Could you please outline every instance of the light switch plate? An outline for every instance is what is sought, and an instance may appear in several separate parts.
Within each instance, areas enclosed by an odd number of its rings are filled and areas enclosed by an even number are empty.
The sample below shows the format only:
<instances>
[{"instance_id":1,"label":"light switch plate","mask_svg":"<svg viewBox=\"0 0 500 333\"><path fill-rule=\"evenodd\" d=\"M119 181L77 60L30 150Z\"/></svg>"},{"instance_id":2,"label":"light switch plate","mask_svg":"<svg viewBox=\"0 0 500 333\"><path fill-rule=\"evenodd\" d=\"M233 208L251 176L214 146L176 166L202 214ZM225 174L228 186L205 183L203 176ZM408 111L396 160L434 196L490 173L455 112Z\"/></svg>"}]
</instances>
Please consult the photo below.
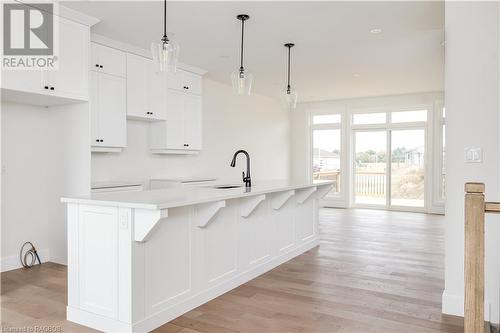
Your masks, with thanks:
<instances>
[{"instance_id":1,"label":"light switch plate","mask_svg":"<svg viewBox=\"0 0 500 333\"><path fill-rule=\"evenodd\" d=\"M468 163L482 163L483 159L482 152L482 148L466 148L465 151L465 162Z\"/></svg>"}]
</instances>

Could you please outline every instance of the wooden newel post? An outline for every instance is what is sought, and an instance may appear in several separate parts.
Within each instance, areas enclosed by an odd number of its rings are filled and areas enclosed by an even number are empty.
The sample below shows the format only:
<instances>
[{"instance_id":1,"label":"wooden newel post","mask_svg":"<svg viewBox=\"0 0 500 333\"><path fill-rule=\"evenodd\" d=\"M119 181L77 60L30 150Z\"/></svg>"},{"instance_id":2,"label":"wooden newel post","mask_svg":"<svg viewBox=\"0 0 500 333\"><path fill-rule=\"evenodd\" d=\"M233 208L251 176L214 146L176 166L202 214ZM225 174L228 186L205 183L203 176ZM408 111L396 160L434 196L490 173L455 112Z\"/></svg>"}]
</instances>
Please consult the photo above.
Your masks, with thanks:
<instances>
[{"instance_id":1,"label":"wooden newel post","mask_svg":"<svg viewBox=\"0 0 500 333\"><path fill-rule=\"evenodd\" d=\"M485 200L484 196L485 186L483 183L465 183L465 248L464 252L465 266L465 293L464 316L464 333L484 333L484 232L485 210Z\"/></svg>"}]
</instances>

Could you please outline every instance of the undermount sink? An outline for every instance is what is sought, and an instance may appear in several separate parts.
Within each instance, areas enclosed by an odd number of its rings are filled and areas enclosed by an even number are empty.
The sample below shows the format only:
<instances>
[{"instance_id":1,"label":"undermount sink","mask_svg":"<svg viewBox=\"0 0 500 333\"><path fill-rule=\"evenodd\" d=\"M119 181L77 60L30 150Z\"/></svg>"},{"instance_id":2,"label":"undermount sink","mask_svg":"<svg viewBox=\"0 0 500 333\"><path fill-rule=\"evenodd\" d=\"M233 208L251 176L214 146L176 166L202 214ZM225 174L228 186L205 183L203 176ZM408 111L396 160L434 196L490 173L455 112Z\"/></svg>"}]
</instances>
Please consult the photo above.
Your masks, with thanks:
<instances>
[{"instance_id":1,"label":"undermount sink","mask_svg":"<svg viewBox=\"0 0 500 333\"><path fill-rule=\"evenodd\" d=\"M213 186L213 188L218 189L226 189L239 188L243 186L244 185L229 184L227 185L219 185Z\"/></svg>"}]
</instances>

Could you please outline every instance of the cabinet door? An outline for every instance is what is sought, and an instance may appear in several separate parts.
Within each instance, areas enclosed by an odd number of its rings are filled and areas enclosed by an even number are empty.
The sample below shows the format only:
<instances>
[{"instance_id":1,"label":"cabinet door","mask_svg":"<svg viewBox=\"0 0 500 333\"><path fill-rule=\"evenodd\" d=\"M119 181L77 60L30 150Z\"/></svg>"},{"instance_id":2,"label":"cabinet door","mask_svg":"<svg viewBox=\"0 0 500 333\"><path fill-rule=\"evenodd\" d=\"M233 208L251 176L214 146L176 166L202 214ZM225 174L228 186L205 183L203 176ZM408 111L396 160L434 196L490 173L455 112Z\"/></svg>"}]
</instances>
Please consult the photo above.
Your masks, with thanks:
<instances>
[{"instance_id":1,"label":"cabinet door","mask_svg":"<svg viewBox=\"0 0 500 333\"><path fill-rule=\"evenodd\" d=\"M150 112L148 96L149 82L147 72L149 59L131 54L127 54L127 115L133 118L147 118Z\"/></svg>"},{"instance_id":2,"label":"cabinet door","mask_svg":"<svg viewBox=\"0 0 500 333\"><path fill-rule=\"evenodd\" d=\"M46 94L47 90L44 87L46 80L46 71L41 69L35 70L1 70L1 87L7 89L18 91L41 94ZM41 33L46 33L46 27L42 27Z\"/></svg>"},{"instance_id":3,"label":"cabinet door","mask_svg":"<svg viewBox=\"0 0 500 333\"><path fill-rule=\"evenodd\" d=\"M42 88L45 80L45 76L42 70L2 70L1 87L4 88L19 91L29 92L36 93L42 93L44 94L48 91Z\"/></svg>"},{"instance_id":4,"label":"cabinet door","mask_svg":"<svg viewBox=\"0 0 500 333\"><path fill-rule=\"evenodd\" d=\"M167 78L164 73L160 73L155 70L154 62L151 60L149 60L147 68L148 79L148 87L147 91L151 114L149 116L150 119L155 120L166 120L167 87Z\"/></svg>"},{"instance_id":5,"label":"cabinet door","mask_svg":"<svg viewBox=\"0 0 500 333\"><path fill-rule=\"evenodd\" d=\"M99 71L105 73L122 77L126 77L126 53L112 48L95 43L91 43L91 56L90 69Z\"/></svg>"},{"instance_id":6,"label":"cabinet door","mask_svg":"<svg viewBox=\"0 0 500 333\"><path fill-rule=\"evenodd\" d=\"M184 137L184 99L185 93L169 89L167 93L167 105L166 136L166 149L186 149Z\"/></svg>"},{"instance_id":7,"label":"cabinet door","mask_svg":"<svg viewBox=\"0 0 500 333\"><path fill-rule=\"evenodd\" d=\"M185 94L185 103L184 112L185 116L184 123L184 137L187 145L186 149L195 150L200 150L202 147L202 97L197 95Z\"/></svg>"},{"instance_id":8,"label":"cabinet door","mask_svg":"<svg viewBox=\"0 0 500 333\"><path fill-rule=\"evenodd\" d=\"M183 87L188 93L201 95L202 89L202 80L201 76L189 72L185 72L183 76L183 83L184 81Z\"/></svg>"},{"instance_id":9,"label":"cabinet door","mask_svg":"<svg viewBox=\"0 0 500 333\"><path fill-rule=\"evenodd\" d=\"M89 101L91 122L91 146L103 146L100 142L99 127L99 93L100 89L99 86L100 80L99 79L100 74L96 72L90 72L90 99Z\"/></svg>"},{"instance_id":10,"label":"cabinet door","mask_svg":"<svg viewBox=\"0 0 500 333\"><path fill-rule=\"evenodd\" d=\"M89 42L89 28L81 24L58 17L54 16L54 24L59 24L59 45L58 68L57 70L47 72L48 78L48 85L52 88L50 92L58 96L86 100L88 100L88 72L89 52L88 48Z\"/></svg>"},{"instance_id":11,"label":"cabinet door","mask_svg":"<svg viewBox=\"0 0 500 333\"><path fill-rule=\"evenodd\" d=\"M175 73L168 73L167 76L168 88L171 89L182 91L184 91L184 73L186 73L182 70L178 69Z\"/></svg>"},{"instance_id":12,"label":"cabinet door","mask_svg":"<svg viewBox=\"0 0 500 333\"><path fill-rule=\"evenodd\" d=\"M102 141L101 146L108 147L126 147L126 83L124 78L122 78L102 73L98 73L99 76L98 119L99 136Z\"/></svg>"}]
</instances>

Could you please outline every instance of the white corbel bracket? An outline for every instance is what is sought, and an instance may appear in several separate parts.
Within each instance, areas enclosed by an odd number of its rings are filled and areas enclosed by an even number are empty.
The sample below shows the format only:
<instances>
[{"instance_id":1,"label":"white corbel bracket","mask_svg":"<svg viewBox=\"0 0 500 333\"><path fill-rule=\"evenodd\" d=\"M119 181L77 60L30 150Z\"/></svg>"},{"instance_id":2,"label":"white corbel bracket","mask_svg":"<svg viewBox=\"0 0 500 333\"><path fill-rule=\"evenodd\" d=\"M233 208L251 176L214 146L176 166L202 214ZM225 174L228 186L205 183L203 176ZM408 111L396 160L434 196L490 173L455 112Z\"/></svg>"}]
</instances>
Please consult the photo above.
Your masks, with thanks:
<instances>
[{"instance_id":1,"label":"white corbel bracket","mask_svg":"<svg viewBox=\"0 0 500 333\"><path fill-rule=\"evenodd\" d=\"M326 184L328 185L324 185L318 186L318 188L316 196L317 199L321 199L323 198L333 189L334 185L332 184Z\"/></svg>"},{"instance_id":2,"label":"white corbel bracket","mask_svg":"<svg viewBox=\"0 0 500 333\"><path fill-rule=\"evenodd\" d=\"M275 195L272 202L272 207L274 210L278 210L295 194L295 190L287 190L289 191L280 192L276 194Z\"/></svg>"},{"instance_id":3,"label":"white corbel bracket","mask_svg":"<svg viewBox=\"0 0 500 333\"><path fill-rule=\"evenodd\" d=\"M240 209L240 213L242 217L247 218L263 200L265 200L266 196L265 194L261 194L261 195L252 196L239 199L241 200Z\"/></svg>"},{"instance_id":4,"label":"white corbel bracket","mask_svg":"<svg viewBox=\"0 0 500 333\"><path fill-rule=\"evenodd\" d=\"M302 204L315 192L316 192L317 188L316 186L311 186L313 187L309 187L301 189L296 190L296 193L297 203Z\"/></svg>"},{"instance_id":5,"label":"white corbel bracket","mask_svg":"<svg viewBox=\"0 0 500 333\"><path fill-rule=\"evenodd\" d=\"M220 201L211 202L207 204L203 204L196 207L195 225L200 228L205 228L212 219L218 212L222 208L226 207L226 201L222 200Z\"/></svg>"},{"instance_id":6,"label":"white corbel bracket","mask_svg":"<svg viewBox=\"0 0 500 333\"><path fill-rule=\"evenodd\" d=\"M134 216L134 240L138 242L142 242L146 241L149 236L160 220L168 217L168 209L158 210L139 209L135 209Z\"/></svg>"}]
</instances>

